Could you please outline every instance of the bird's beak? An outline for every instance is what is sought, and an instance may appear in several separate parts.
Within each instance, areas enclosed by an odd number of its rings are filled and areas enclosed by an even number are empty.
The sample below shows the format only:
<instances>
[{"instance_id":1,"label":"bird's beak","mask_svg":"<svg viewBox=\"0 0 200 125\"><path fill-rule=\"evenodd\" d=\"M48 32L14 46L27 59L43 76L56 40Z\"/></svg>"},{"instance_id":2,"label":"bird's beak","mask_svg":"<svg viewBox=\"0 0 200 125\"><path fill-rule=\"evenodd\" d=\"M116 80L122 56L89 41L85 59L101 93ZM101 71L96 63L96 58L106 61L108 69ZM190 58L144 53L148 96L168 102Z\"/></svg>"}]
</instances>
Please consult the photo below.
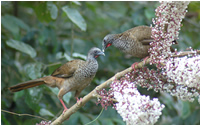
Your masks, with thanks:
<instances>
[{"instance_id":1,"label":"bird's beak","mask_svg":"<svg viewBox=\"0 0 200 125\"><path fill-rule=\"evenodd\" d=\"M99 52L98 55L102 55L105 56L105 54L102 50L102 52Z\"/></svg>"}]
</instances>

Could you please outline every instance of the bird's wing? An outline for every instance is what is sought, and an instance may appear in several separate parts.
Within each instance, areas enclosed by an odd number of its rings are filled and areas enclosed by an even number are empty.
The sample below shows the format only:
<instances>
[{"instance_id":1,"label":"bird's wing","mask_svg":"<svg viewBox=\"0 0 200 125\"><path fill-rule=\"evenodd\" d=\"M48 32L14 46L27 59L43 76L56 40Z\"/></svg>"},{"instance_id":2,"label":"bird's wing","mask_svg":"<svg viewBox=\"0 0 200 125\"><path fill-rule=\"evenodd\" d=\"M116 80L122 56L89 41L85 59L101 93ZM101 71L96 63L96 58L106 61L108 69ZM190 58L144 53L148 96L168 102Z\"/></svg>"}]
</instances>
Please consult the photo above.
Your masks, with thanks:
<instances>
[{"instance_id":1,"label":"bird's wing","mask_svg":"<svg viewBox=\"0 0 200 125\"><path fill-rule=\"evenodd\" d=\"M147 26L137 26L139 27L135 27L129 30L125 31L125 35L126 34L131 38L135 40L133 41L137 41L140 42L144 45L150 45L148 44L154 40L151 38L151 28Z\"/></svg>"},{"instance_id":2,"label":"bird's wing","mask_svg":"<svg viewBox=\"0 0 200 125\"><path fill-rule=\"evenodd\" d=\"M66 63L61 66L54 71L51 75L56 77L67 78L72 77L74 73L79 67L80 63L81 64L86 62L82 60L80 60L76 59L78 60L73 60Z\"/></svg>"}]
</instances>

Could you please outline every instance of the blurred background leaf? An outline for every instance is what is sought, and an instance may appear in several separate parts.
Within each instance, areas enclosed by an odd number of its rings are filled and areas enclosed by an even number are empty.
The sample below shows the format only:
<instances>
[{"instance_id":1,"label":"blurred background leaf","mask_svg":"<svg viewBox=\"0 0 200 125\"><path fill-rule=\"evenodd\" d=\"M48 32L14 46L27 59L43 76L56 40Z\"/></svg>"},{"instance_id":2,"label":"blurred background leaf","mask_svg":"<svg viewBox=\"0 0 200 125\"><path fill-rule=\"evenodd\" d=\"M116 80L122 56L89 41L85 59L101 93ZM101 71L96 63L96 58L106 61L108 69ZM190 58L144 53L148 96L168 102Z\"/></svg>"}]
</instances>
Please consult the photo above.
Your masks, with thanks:
<instances>
[{"instance_id":1,"label":"blurred background leaf","mask_svg":"<svg viewBox=\"0 0 200 125\"><path fill-rule=\"evenodd\" d=\"M11 39L12 40L8 40L6 43L8 46L17 50L25 53L29 55L33 58L36 56L36 51L33 49L35 48L33 48L28 44L26 44L26 43Z\"/></svg>"},{"instance_id":2,"label":"blurred background leaf","mask_svg":"<svg viewBox=\"0 0 200 125\"><path fill-rule=\"evenodd\" d=\"M67 15L73 23L75 23L81 30L86 31L86 23L84 19L81 15L76 9L72 8L71 8L68 6L64 6L62 9Z\"/></svg>"},{"instance_id":3,"label":"blurred background leaf","mask_svg":"<svg viewBox=\"0 0 200 125\"><path fill-rule=\"evenodd\" d=\"M18 83L37 78L49 75L62 64L73 59L85 59L90 48L95 46L101 48L103 37L110 33L120 33L126 30L139 25L148 25L152 24L152 18L155 17L154 11L160 2L136 2L138 1L116 2L104 1L98 2L86 1L88 2L52 1L33 1L29 2L25 1L2 1L1 4L1 63L1 108L13 112L29 114L41 116L46 119L51 120L64 110L57 96L58 88L50 88L43 85L14 93L9 92L7 88ZM197 101L191 102L184 102L166 93L157 93L143 89L139 89L141 93L149 94L151 98L156 97L165 105L162 116L156 124L161 125L175 124L180 125L185 124L196 125L200 124L199 116L200 114L200 107ZM126 68L130 67L132 63L140 60L121 53L118 49L111 47L105 52L106 56L98 58L99 65L99 69L92 83L81 93L80 98L87 94L97 86L118 72ZM179 51L184 50L190 46L195 49L200 49L200 2L190 2L186 16L182 23L179 40L179 44L175 46ZM83 107L69 118L64 124L85 124L95 119L101 111L102 107L96 104L96 99L92 99ZM125 124L118 113L110 107L106 110L104 110L100 117L91 125L99 125L108 124L121 125ZM11 125L33 124L40 123L41 119L24 116L22 117L2 112L2 124ZM76 101L73 92L64 96L64 100L67 104L67 107L71 107Z\"/></svg>"}]
</instances>

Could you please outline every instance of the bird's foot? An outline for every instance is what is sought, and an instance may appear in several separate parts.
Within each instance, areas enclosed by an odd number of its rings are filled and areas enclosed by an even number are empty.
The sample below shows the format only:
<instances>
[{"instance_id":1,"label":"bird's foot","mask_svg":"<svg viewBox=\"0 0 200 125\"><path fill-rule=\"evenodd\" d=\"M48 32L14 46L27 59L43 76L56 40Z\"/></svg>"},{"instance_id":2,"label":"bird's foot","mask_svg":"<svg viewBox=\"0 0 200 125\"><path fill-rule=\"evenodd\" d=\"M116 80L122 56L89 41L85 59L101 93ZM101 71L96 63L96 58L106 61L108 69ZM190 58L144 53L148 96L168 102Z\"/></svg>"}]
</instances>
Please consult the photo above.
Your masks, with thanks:
<instances>
[{"instance_id":1,"label":"bird's foot","mask_svg":"<svg viewBox=\"0 0 200 125\"><path fill-rule=\"evenodd\" d=\"M146 61L149 57L149 56L146 57L142 60L144 61L143 65L145 65Z\"/></svg>"},{"instance_id":2,"label":"bird's foot","mask_svg":"<svg viewBox=\"0 0 200 125\"><path fill-rule=\"evenodd\" d=\"M78 105L79 104L82 102L82 98L78 99L80 98L76 97Z\"/></svg>"},{"instance_id":3,"label":"bird's foot","mask_svg":"<svg viewBox=\"0 0 200 125\"><path fill-rule=\"evenodd\" d=\"M133 66L131 66L135 73L135 70L136 72L135 68L138 64L138 62L136 62L131 65ZM143 61L143 65L145 65L146 61L149 57L150 56L148 56L144 58Z\"/></svg>"},{"instance_id":4,"label":"bird's foot","mask_svg":"<svg viewBox=\"0 0 200 125\"><path fill-rule=\"evenodd\" d=\"M69 109L66 108L64 108L63 113L64 113Z\"/></svg>"},{"instance_id":5,"label":"bird's foot","mask_svg":"<svg viewBox=\"0 0 200 125\"><path fill-rule=\"evenodd\" d=\"M138 64L138 62L136 62L131 65L133 66L131 66L134 71L135 72L136 72L135 68Z\"/></svg>"}]
</instances>

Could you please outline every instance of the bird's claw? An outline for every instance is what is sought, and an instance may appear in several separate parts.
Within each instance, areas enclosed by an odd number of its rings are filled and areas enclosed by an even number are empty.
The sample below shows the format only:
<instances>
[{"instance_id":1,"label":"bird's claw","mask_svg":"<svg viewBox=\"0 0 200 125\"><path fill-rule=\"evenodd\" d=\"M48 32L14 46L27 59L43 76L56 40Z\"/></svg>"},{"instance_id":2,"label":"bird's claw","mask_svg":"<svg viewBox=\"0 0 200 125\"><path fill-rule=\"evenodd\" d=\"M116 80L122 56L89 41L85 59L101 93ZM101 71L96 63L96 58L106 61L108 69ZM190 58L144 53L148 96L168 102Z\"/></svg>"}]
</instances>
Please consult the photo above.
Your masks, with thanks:
<instances>
[{"instance_id":1,"label":"bird's claw","mask_svg":"<svg viewBox=\"0 0 200 125\"><path fill-rule=\"evenodd\" d=\"M136 72L135 68L138 64L138 62L136 62L131 65L133 66L131 66L134 71L135 72Z\"/></svg>"}]
</instances>

